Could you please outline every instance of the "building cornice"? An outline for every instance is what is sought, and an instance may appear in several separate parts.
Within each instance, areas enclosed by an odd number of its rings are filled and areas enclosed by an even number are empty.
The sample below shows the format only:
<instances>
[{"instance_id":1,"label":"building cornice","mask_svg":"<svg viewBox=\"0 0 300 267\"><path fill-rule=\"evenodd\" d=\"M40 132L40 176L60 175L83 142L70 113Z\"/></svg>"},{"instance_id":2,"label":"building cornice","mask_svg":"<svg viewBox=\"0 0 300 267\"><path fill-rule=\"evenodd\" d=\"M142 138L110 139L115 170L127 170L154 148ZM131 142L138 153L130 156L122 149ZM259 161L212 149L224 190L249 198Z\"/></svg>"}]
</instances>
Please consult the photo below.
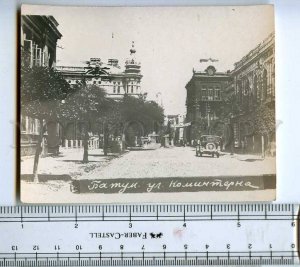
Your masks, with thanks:
<instances>
[{"instance_id":1,"label":"building cornice","mask_svg":"<svg viewBox=\"0 0 300 267\"><path fill-rule=\"evenodd\" d=\"M269 49L273 46L274 46L275 40L275 34L273 33L271 33L268 37L253 49L239 61L235 63L234 64L235 67L234 70L232 70L231 74L233 74L240 71L250 65L258 59L261 55L263 53Z\"/></svg>"}]
</instances>

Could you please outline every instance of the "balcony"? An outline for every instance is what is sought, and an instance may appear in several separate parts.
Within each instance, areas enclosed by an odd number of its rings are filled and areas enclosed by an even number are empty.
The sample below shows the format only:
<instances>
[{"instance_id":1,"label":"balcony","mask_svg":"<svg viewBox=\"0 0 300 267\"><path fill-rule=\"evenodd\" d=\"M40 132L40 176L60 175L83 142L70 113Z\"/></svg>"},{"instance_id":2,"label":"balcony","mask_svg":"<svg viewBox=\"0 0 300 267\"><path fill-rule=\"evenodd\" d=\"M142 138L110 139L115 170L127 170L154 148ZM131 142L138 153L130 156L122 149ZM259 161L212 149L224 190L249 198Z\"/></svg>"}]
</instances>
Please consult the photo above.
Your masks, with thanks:
<instances>
[{"instance_id":1,"label":"balcony","mask_svg":"<svg viewBox=\"0 0 300 267\"><path fill-rule=\"evenodd\" d=\"M202 96L200 99L200 101L209 101L216 102L214 101L219 102L223 100L219 97L212 97Z\"/></svg>"}]
</instances>

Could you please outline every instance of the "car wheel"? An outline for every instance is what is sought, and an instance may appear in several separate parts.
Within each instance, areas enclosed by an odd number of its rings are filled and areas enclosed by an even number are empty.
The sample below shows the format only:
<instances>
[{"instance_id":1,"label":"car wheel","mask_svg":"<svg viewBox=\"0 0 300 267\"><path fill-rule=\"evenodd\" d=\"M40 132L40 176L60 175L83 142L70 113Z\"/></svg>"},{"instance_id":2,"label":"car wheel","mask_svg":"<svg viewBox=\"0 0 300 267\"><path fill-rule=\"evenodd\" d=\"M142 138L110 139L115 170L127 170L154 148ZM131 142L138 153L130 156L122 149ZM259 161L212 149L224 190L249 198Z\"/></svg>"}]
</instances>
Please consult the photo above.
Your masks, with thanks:
<instances>
[{"instance_id":1,"label":"car wheel","mask_svg":"<svg viewBox=\"0 0 300 267\"><path fill-rule=\"evenodd\" d=\"M211 156L214 157L214 153L212 153Z\"/></svg>"}]
</instances>

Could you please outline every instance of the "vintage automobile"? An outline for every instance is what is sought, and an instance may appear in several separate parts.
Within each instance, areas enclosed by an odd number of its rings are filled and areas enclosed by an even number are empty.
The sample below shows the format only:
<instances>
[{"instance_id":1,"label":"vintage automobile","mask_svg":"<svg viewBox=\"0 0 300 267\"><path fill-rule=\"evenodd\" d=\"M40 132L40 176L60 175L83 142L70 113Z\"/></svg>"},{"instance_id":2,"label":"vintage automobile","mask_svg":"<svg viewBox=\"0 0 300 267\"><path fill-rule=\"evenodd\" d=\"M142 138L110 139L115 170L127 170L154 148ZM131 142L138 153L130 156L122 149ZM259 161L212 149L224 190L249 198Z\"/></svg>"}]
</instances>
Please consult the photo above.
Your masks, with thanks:
<instances>
[{"instance_id":1,"label":"vintage automobile","mask_svg":"<svg viewBox=\"0 0 300 267\"><path fill-rule=\"evenodd\" d=\"M203 154L207 154L212 156L213 158L215 154L218 158L219 157L221 148L221 139L219 136L211 135L202 135L196 146L196 154L197 158L198 156L202 157Z\"/></svg>"}]
</instances>

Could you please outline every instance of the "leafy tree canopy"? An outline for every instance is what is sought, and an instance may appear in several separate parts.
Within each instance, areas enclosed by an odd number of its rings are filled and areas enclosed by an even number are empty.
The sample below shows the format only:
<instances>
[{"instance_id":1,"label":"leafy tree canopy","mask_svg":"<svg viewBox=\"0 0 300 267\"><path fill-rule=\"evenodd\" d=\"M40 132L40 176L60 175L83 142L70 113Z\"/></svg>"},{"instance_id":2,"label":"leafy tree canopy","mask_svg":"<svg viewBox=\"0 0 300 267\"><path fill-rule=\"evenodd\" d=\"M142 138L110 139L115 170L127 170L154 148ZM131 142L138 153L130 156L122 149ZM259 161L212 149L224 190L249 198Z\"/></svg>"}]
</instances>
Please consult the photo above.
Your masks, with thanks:
<instances>
[{"instance_id":1,"label":"leafy tree canopy","mask_svg":"<svg viewBox=\"0 0 300 267\"><path fill-rule=\"evenodd\" d=\"M60 104L59 111L60 109L60 120L64 121L73 120L81 121L90 123L95 122L100 115L106 111L109 107L109 101L107 100L105 91L101 88L96 85L87 85L84 83L77 85L74 93L70 95L63 101Z\"/></svg>"},{"instance_id":2,"label":"leafy tree canopy","mask_svg":"<svg viewBox=\"0 0 300 267\"><path fill-rule=\"evenodd\" d=\"M163 108L158 105L155 101L146 101L143 97L137 98L127 95L125 95L121 103L122 117L123 122L135 121L139 121L144 125L146 133L153 131L154 124L162 124L164 120L164 113Z\"/></svg>"},{"instance_id":3,"label":"leafy tree canopy","mask_svg":"<svg viewBox=\"0 0 300 267\"><path fill-rule=\"evenodd\" d=\"M267 105L260 105L256 110L254 116L254 120L255 130L258 134L265 135L269 135L274 133L276 128L275 116L274 109L269 108Z\"/></svg>"},{"instance_id":4,"label":"leafy tree canopy","mask_svg":"<svg viewBox=\"0 0 300 267\"><path fill-rule=\"evenodd\" d=\"M57 108L60 102L74 92L77 88L71 88L70 86L62 76L62 75L51 68L45 67L35 67L31 68L22 66L21 71L21 88L20 92L21 98L21 105L22 113L26 115L41 119L54 118L57 116Z\"/></svg>"}]
</instances>

